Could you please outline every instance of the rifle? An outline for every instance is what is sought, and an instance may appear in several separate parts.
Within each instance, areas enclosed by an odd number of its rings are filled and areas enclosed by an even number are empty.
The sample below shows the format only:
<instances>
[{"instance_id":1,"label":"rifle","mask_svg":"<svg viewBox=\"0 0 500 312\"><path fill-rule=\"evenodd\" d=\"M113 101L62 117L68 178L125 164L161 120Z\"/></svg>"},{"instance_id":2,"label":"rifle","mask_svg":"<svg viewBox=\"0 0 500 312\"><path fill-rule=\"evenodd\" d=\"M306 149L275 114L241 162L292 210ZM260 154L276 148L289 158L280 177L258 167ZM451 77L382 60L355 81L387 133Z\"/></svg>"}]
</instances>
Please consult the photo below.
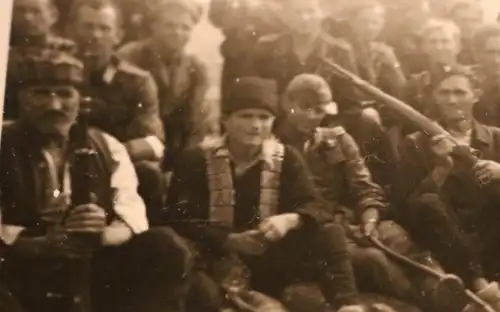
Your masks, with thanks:
<instances>
[{"instance_id":1,"label":"rifle","mask_svg":"<svg viewBox=\"0 0 500 312\"><path fill-rule=\"evenodd\" d=\"M94 167L96 162L97 152L91 148L88 136L88 119L90 112L91 98L85 98L82 100L80 112L78 119L72 130L72 134L75 141L78 145L74 152L74 158L71 170L71 203L72 207L88 204L94 201L92 190L93 181L96 177ZM100 235L75 233L70 235L70 239L78 242L85 249L83 258L69 260L70 279L69 284L71 297L68 306L70 312L91 312L92 308L91 299L91 263L92 251L98 244L100 240ZM67 212L71 214L71 209Z\"/></svg>"},{"instance_id":2,"label":"rifle","mask_svg":"<svg viewBox=\"0 0 500 312\"><path fill-rule=\"evenodd\" d=\"M328 66L332 70L335 75L347 81L375 99L377 101L381 102L392 111L403 118L407 121L430 137L438 135L447 135L457 145L453 155L468 166L472 167L478 160L478 159L471 150L458 144L448 132L437 123L422 114L406 103L384 92L375 86L346 70L337 64L323 58L322 62Z\"/></svg>"},{"instance_id":3,"label":"rifle","mask_svg":"<svg viewBox=\"0 0 500 312\"><path fill-rule=\"evenodd\" d=\"M391 110L402 117L429 136L446 135L454 141L451 135L439 125L404 102L388 94L338 65L330 61L323 59L323 63L329 66L337 76L348 81L378 101L382 102ZM439 280L437 291L441 289L446 289L450 285L457 295L460 291L475 304L483 309L483 311L491 312L495 311L491 307L475 294L463 286L463 282L456 276L447 274L443 274L428 267L412 260L407 257L396 252L384 245L381 241L374 237L369 236L371 243L386 254L391 258L399 262L407 265ZM479 160L469 148L461 146L455 141L457 148L453 156L460 159L468 166L472 166Z\"/></svg>"}]
</instances>

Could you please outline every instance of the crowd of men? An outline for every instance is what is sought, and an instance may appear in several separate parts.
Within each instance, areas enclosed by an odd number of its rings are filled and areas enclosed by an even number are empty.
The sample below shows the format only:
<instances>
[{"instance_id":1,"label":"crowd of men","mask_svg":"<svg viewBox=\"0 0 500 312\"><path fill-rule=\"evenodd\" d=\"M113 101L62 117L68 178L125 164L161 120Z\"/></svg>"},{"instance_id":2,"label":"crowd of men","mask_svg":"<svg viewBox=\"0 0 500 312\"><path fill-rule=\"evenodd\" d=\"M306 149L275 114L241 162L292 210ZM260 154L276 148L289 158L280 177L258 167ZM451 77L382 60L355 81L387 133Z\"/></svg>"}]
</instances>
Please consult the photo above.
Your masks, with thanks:
<instances>
[{"instance_id":1,"label":"crowd of men","mask_svg":"<svg viewBox=\"0 0 500 312\"><path fill-rule=\"evenodd\" d=\"M461 312L500 311L500 127L500 23L485 23L483 8L477 0L357 0L353 1L299 0L212 0L206 8L195 0L14 0L0 155L0 311L19 312L51 311L198 312L226 311L355 312L385 311ZM219 121L213 122L204 102L211 84L205 63L184 49L207 7L209 19L226 36L220 48L223 59ZM329 63L336 64L398 100L402 100L443 132L436 136L355 85ZM398 261L378 243L414 263L412 267ZM487 310L466 296L466 289L492 310ZM433 277L417 266L431 269L443 278Z\"/></svg>"}]
</instances>

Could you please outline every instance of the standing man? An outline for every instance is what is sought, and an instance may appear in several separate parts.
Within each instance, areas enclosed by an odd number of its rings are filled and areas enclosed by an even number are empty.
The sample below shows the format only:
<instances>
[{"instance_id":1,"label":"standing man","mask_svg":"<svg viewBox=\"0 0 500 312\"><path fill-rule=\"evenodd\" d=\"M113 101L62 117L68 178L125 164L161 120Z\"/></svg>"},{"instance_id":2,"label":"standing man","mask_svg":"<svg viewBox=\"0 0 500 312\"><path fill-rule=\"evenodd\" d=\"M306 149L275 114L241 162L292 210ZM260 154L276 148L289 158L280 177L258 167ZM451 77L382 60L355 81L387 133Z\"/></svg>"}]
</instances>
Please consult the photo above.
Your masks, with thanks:
<instances>
[{"instance_id":1,"label":"standing man","mask_svg":"<svg viewBox=\"0 0 500 312\"><path fill-rule=\"evenodd\" d=\"M68 307L60 304L73 302L73 288L82 283L92 288L93 311L165 311L166 306L179 312L184 298L183 294L192 259L184 243L170 228L149 229L144 203L137 191L138 182L132 163L125 147L111 136L95 129L87 129L78 119L81 99L79 88L83 81L83 65L73 57L49 50L37 56L31 55L20 63L19 100L21 111L20 119L2 132L1 165L1 227L2 281L27 311L68 311ZM92 169L78 168L75 151L83 149L95 152L87 163ZM86 272L74 267L75 261L91 261L93 272ZM92 249L92 253L78 242L77 236L92 236ZM90 202L81 204L74 202L75 196L90 197ZM89 179L76 179L75 175L82 170ZM71 278L76 272L80 277Z\"/></svg>"},{"instance_id":2,"label":"standing man","mask_svg":"<svg viewBox=\"0 0 500 312\"><path fill-rule=\"evenodd\" d=\"M86 1L77 1L71 9L70 18L71 22L69 35L77 44L78 56L84 62L85 70L85 80L82 95L91 98L91 107L90 124L114 136L124 144L133 162L139 177L139 192L145 201L148 209L148 215L151 222L156 213L161 209L164 189L163 176L161 168L161 161L164 155L164 132L159 113L158 93L156 83L149 73L121 59L115 55L114 49L119 43L123 34L122 25L123 20L119 9L109 0L90 0Z\"/></svg>"},{"instance_id":3,"label":"standing man","mask_svg":"<svg viewBox=\"0 0 500 312\"><path fill-rule=\"evenodd\" d=\"M322 30L324 15L318 0L309 1L287 0L282 6L282 13L287 22L288 29L285 33L266 36L261 39L252 55L252 59L248 66L248 71L260 77L276 80L278 84L278 90L281 95L288 84L296 75L304 73L315 73L326 79L338 104L343 124L348 132L355 138L365 156L370 155L368 164L378 182L385 185L388 181L386 176L387 170L385 166L392 162L394 157L390 155L391 149L378 113L373 107L363 107L363 98L356 88L348 81L335 74L323 61L327 60L336 63L345 69L357 74L358 70L351 45L344 40L331 37Z\"/></svg>"},{"instance_id":4,"label":"standing man","mask_svg":"<svg viewBox=\"0 0 500 312\"><path fill-rule=\"evenodd\" d=\"M358 295L347 253L345 237L341 227L335 224L324 225L330 218L315 190L305 164L296 150L281 143L272 137L273 124L277 113L278 97L276 84L272 81L254 77L243 77L238 80L224 99L224 125L228 136L202 143L199 147L186 151L176 166L168 198L169 221L178 221L178 232L194 241L210 271L211 265L227 258L230 254L237 255L250 270L251 288L279 299L284 288L300 279L313 280L320 283L326 299L335 308L342 312L363 310L358 304Z\"/></svg>"},{"instance_id":5,"label":"standing man","mask_svg":"<svg viewBox=\"0 0 500 312\"><path fill-rule=\"evenodd\" d=\"M448 131L450 136L438 136L431 138L420 132L408 136L402 144L401 163L394 186L395 203L400 210L399 215L400 223L407 229L418 244L429 249L447 271L462 278L466 286L474 291L497 311L500 311L500 291L496 282L500 275L498 242L500 235L498 227L500 195L498 185L500 178L500 129L479 124L473 117L473 107L479 98L478 83L469 69L461 67L453 67L446 71L435 71L430 76L430 88L437 121ZM480 159L473 165L458 156L460 149L469 149Z\"/></svg>"},{"instance_id":6,"label":"standing man","mask_svg":"<svg viewBox=\"0 0 500 312\"><path fill-rule=\"evenodd\" d=\"M474 54L477 65L475 69L476 74L480 82L481 90L481 94L479 102L475 105L474 110L475 116L479 122L491 126L500 127L500 24L488 24L480 27L474 36L473 45L475 48Z\"/></svg>"},{"instance_id":7,"label":"standing man","mask_svg":"<svg viewBox=\"0 0 500 312\"><path fill-rule=\"evenodd\" d=\"M4 119L17 119L19 116L19 106L17 102L17 90L15 89L16 81L20 79L17 75L17 66L19 61L23 59L25 54L35 52L39 49L44 49L48 47L55 49L67 50L73 48L72 43L53 34L51 29L58 19L59 13L51 0L15 0L13 8L11 27L10 47L6 83L6 89L4 109Z\"/></svg>"},{"instance_id":8,"label":"standing man","mask_svg":"<svg viewBox=\"0 0 500 312\"><path fill-rule=\"evenodd\" d=\"M205 122L209 114L203 105L206 93L209 85L206 66L199 59L194 56L186 54L184 49L190 38L193 29L200 19L202 12L202 6L194 0L154 0L150 11L152 15L148 17L151 27L151 36L144 40L128 44L119 51L119 55L128 61L150 72L158 85L160 113L165 132L166 150L164 160L164 168L170 172L180 152L187 146L195 141L200 140L207 131Z\"/></svg>"}]
</instances>

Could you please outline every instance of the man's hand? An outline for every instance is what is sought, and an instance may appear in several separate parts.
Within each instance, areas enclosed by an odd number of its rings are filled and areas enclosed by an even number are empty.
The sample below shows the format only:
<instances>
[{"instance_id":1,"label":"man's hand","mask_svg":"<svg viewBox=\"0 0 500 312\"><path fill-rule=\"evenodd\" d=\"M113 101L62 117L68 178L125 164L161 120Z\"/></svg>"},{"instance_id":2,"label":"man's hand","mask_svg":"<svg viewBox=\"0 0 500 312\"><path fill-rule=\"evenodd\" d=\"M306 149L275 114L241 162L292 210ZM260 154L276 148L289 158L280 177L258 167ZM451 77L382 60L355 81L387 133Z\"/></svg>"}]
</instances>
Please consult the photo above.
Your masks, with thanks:
<instances>
[{"instance_id":1,"label":"man's hand","mask_svg":"<svg viewBox=\"0 0 500 312\"><path fill-rule=\"evenodd\" d=\"M474 174L477 181L482 184L488 184L496 181L500 181L500 164L496 162L489 160L478 160L478 161L473 168Z\"/></svg>"},{"instance_id":2,"label":"man's hand","mask_svg":"<svg viewBox=\"0 0 500 312\"><path fill-rule=\"evenodd\" d=\"M257 230L250 230L240 233L233 233L229 235L225 243L226 247L231 250L245 255L260 255L266 251L267 247L267 243L261 232Z\"/></svg>"},{"instance_id":3,"label":"man's hand","mask_svg":"<svg viewBox=\"0 0 500 312\"><path fill-rule=\"evenodd\" d=\"M453 160L450 155L453 151L456 145L453 141L450 136L446 135L439 135L432 137L430 142L432 151L436 157L438 162L438 165L450 168L453 167Z\"/></svg>"},{"instance_id":4,"label":"man's hand","mask_svg":"<svg viewBox=\"0 0 500 312\"><path fill-rule=\"evenodd\" d=\"M273 216L265 220L259 225L259 229L266 239L272 242L275 242L280 240L288 234L288 232L301 226L301 222L300 215L295 213L287 213Z\"/></svg>"},{"instance_id":5,"label":"man's hand","mask_svg":"<svg viewBox=\"0 0 500 312\"><path fill-rule=\"evenodd\" d=\"M368 208L363 214L361 218L361 230L363 235L367 237L378 237L378 232L377 230L379 218L379 214L377 209L373 208Z\"/></svg>"},{"instance_id":6,"label":"man's hand","mask_svg":"<svg viewBox=\"0 0 500 312\"><path fill-rule=\"evenodd\" d=\"M102 233L107 225L106 214L104 209L94 204L88 204L75 207L71 212L68 217L65 221L64 226L65 231L69 232L86 233Z\"/></svg>"}]
</instances>

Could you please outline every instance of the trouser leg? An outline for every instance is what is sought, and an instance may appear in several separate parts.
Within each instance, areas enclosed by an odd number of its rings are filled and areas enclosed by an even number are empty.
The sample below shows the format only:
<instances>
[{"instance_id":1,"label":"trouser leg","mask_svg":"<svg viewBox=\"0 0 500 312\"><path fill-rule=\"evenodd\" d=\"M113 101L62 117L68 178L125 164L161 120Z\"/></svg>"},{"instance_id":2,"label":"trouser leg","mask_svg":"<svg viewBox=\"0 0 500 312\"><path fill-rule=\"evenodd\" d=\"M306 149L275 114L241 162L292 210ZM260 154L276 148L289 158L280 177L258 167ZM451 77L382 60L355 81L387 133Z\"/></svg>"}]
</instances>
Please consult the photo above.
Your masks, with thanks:
<instances>
[{"instance_id":1,"label":"trouser leg","mask_svg":"<svg viewBox=\"0 0 500 312\"><path fill-rule=\"evenodd\" d=\"M132 240L121 246L105 248L97 257L95 263L95 295L96 311L150 312L179 311L184 311L184 305L188 290L188 282L193 263L193 256L186 242L171 229L166 227L152 229L136 236Z\"/></svg>"},{"instance_id":2,"label":"trouser leg","mask_svg":"<svg viewBox=\"0 0 500 312\"><path fill-rule=\"evenodd\" d=\"M463 279L465 284L470 287L473 281L484 276L478 257L463 231L452 209L445 203L441 199L439 195L433 194L424 194L408 203L402 214L401 221L410 234L419 245L430 250L446 271L457 275Z\"/></svg>"},{"instance_id":3,"label":"trouser leg","mask_svg":"<svg viewBox=\"0 0 500 312\"><path fill-rule=\"evenodd\" d=\"M277 298L286 286L302 280L318 282L327 301L336 307L358 302L358 295L351 262L347 250L347 242L343 228L336 224L330 224L316 228L290 234L276 245L271 247L265 254L259 257L245 258L247 264L250 268L252 273L252 283L256 288Z\"/></svg>"}]
</instances>

